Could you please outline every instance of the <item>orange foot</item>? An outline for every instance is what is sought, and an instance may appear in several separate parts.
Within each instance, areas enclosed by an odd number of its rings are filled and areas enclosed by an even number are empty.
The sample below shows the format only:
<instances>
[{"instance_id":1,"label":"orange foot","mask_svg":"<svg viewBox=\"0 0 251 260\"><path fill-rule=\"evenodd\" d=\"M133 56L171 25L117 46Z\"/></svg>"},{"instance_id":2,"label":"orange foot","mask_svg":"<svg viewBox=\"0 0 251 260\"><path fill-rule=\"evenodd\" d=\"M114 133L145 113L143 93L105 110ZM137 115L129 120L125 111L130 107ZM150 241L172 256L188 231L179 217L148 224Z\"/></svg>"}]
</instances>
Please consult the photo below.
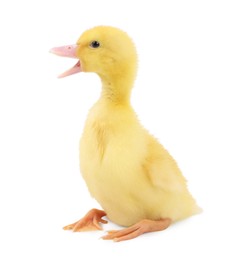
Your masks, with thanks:
<instances>
[{"instance_id":1,"label":"orange foot","mask_svg":"<svg viewBox=\"0 0 251 260\"><path fill-rule=\"evenodd\" d=\"M107 235L102 237L102 239L108 240L112 240L116 242L124 241L138 237L140 235L148 232L159 231L166 229L172 223L171 219L167 218L168 219L158 220L157 221L145 219L128 228L126 228L122 230L114 230L108 231Z\"/></svg>"},{"instance_id":2,"label":"orange foot","mask_svg":"<svg viewBox=\"0 0 251 260\"><path fill-rule=\"evenodd\" d=\"M106 216L106 214L104 211L96 209L92 209L81 219L78 221L72 224L68 225L63 228L65 230L71 230L74 232L88 231L97 230L102 230L102 228L100 225L100 223L107 224L105 223L109 223L101 217Z\"/></svg>"}]
</instances>

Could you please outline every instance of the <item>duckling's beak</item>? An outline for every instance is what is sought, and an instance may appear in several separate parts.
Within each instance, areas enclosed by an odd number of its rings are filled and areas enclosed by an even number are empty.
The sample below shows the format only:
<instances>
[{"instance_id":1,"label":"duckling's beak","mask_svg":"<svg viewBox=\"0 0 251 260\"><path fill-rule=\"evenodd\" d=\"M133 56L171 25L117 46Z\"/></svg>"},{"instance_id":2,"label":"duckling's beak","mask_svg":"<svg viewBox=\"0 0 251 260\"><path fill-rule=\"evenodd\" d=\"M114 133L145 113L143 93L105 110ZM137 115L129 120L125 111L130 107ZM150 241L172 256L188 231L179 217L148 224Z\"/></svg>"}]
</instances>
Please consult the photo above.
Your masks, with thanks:
<instances>
[{"instance_id":1,"label":"duckling's beak","mask_svg":"<svg viewBox=\"0 0 251 260\"><path fill-rule=\"evenodd\" d=\"M77 60L77 56L76 53L78 45L65 45L67 46L55 47L50 50L50 52L59 56L72 58L76 58ZM80 62L78 59L78 62L70 69L59 75L58 78L62 78L68 76L82 71L81 68Z\"/></svg>"}]
</instances>

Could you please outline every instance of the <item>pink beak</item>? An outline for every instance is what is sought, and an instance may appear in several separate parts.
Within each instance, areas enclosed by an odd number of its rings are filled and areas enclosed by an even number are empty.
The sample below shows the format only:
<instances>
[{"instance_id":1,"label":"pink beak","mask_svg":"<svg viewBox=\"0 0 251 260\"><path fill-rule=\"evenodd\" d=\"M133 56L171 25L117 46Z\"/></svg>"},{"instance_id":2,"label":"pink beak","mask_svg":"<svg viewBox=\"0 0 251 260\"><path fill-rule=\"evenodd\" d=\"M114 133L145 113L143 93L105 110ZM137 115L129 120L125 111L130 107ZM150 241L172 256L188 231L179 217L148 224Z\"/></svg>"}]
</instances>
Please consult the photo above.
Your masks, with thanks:
<instances>
[{"instance_id":1,"label":"pink beak","mask_svg":"<svg viewBox=\"0 0 251 260\"><path fill-rule=\"evenodd\" d=\"M77 59L76 51L78 46L76 45L65 45L67 46L56 47L51 49L50 52L59 56L72 58L76 58ZM78 59L78 62L70 69L59 75L58 78L62 78L68 76L82 71L81 68L80 62Z\"/></svg>"}]
</instances>

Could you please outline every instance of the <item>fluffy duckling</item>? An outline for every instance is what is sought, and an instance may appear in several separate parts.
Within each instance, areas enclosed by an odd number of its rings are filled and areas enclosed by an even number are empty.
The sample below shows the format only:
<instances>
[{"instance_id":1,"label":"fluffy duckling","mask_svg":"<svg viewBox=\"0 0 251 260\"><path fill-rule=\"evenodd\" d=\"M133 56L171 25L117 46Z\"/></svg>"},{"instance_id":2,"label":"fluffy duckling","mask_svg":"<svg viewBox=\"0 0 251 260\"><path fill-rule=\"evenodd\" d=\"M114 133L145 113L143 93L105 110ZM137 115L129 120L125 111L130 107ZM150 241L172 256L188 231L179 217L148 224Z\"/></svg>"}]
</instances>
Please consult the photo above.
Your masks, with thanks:
<instances>
[{"instance_id":1,"label":"fluffy duckling","mask_svg":"<svg viewBox=\"0 0 251 260\"><path fill-rule=\"evenodd\" d=\"M97 73L102 81L102 92L100 98L90 111L88 116L80 142L80 166L81 172L91 194L102 206L103 210L92 209L80 220L63 228L67 230L81 231L102 229L101 224L108 222L101 218L107 215L108 219L126 228L116 231L111 231L102 239L112 239L117 242L134 238L144 233L166 229L171 223L188 217L199 212L200 210L187 188L186 181L173 158L155 138L147 132L140 123L130 103L130 96L137 70L137 54L133 43L126 33L116 28L107 26L97 26L83 33L75 45L52 48L51 52L61 56L79 58L77 64L71 69L60 75L61 78L81 71Z\"/></svg>"}]
</instances>

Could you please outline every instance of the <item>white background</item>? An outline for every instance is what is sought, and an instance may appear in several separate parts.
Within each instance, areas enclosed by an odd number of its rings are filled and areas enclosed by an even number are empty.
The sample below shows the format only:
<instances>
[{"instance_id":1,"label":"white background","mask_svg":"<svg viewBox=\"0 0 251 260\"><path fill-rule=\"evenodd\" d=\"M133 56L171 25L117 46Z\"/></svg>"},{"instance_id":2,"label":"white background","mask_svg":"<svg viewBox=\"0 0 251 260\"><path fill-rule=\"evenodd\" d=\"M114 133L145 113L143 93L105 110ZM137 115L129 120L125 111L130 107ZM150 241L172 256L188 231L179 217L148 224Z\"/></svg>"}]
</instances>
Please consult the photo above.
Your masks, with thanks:
<instances>
[{"instance_id":1,"label":"white background","mask_svg":"<svg viewBox=\"0 0 251 260\"><path fill-rule=\"evenodd\" d=\"M89 257L108 259L153 259L159 257L166 259L250 259L251 224L250 202L251 146L251 94L251 15L250 1L213 0L209 1L159 1L72 0L48 1L1 1L0 8L1 43L0 54L0 219L0 259L85 259ZM202 214L177 224L162 232L147 234L131 241L119 243L97 239L105 232L75 233L63 231L61 227L80 218L90 209L98 206L90 196L79 172L78 159L78 143L88 110L99 96L100 82L96 75L83 73L59 80L55 77L73 65L75 61L55 57L47 52L51 47L75 43L81 33L94 25L112 25L127 31L137 46L139 57L139 71L132 98L132 102L142 122L165 146L178 162L189 183L190 190L204 210ZM104 230L119 227L108 224Z\"/></svg>"}]
</instances>

